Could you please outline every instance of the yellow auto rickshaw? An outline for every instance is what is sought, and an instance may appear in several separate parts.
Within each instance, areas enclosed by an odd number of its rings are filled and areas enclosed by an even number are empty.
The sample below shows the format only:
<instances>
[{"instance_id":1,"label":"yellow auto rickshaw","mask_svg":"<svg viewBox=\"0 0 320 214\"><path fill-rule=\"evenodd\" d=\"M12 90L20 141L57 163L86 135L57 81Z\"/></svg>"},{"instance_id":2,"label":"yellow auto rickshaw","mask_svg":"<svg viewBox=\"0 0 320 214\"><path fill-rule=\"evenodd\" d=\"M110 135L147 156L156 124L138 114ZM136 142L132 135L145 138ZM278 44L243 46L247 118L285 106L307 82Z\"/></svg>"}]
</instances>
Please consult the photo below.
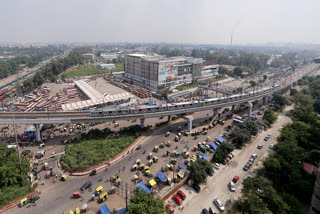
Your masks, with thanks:
<instances>
[{"instance_id":1,"label":"yellow auto rickshaw","mask_svg":"<svg viewBox=\"0 0 320 214\"><path fill-rule=\"evenodd\" d=\"M166 146L169 147L171 146L171 141L167 141L167 142Z\"/></svg>"},{"instance_id":2,"label":"yellow auto rickshaw","mask_svg":"<svg viewBox=\"0 0 320 214\"><path fill-rule=\"evenodd\" d=\"M159 147L161 148L164 148L165 143L163 142L162 141Z\"/></svg>"},{"instance_id":3,"label":"yellow auto rickshaw","mask_svg":"<svg viewBox=\"0 0 320 214\"><path fill-rule=\"evenodd\" d=\"M135 163L132 167L131 171L136 171L138 167L137 163L136 165Z\"/></svg>"},{"instance_id":4,"label":"yellow auto rickshaw","mask_svg":"<svg viewBox=\"0 0 320 214\"><path fill-rule=\"evenodd\" d=\"M49 168L49 165L46 161L44 164L44 168L45 170Z\"/></svg>"},{"instance_id":5,"label":"yellow auto rickshaw","mask_svg":"<svg viewBox=\"0 0 320 214\"><path fill-rule=\"evenodd\" d=\"M148 160L152 159L153 155L154 154L150 153L149 154L147 158Z\"/></svg>"},{"instance_id":6,"label":"yellow auto rickshaw","mask_svg":"<svg viewBox=\"0 0 320 214\"><path fill-rule=\"evenodd\" d=\"M135 163L138 165L142 164L141 163L141 160L139 159L137 159Z\"/></svg>"},{"instance_id":7,"label":"yellow auto rickshaw","mask_svg":"<svg viewBox=\"0 0 320 214\"><path fill-rule=\"evenodd\" d=\"M112 181L113 182L115 182L119 177L120 179L120 176L118 172L117 174L113 176Z\"/></svg>"},{"instance_id":8,"label":"yellow auto rickshaw","mask_svg":"<svg viewBox=\"0 0 320 214\"><path fill-rule=\"evenodd\" d=\"M73 214L75 213L71 210L70 209L69 214Z\"/></svg>"},{"instance_id":9,"label":"yellow auto rickshaw","mask_svg":"<svg viewBox=\"0 0 320 214\"><path fill-rule=\"evenodd\" d=\"M144 169L145 165L146 164L140 164L139 168L138 169L139 171L140 169L140 171Z\"/></svg>"},{"instance_id":10,"label":"yellow auto rickshaw","mask_svg":"<svg viewBox=\"0 0 320 214\"><path fill-rule=\"evenodd\" d=\"M146 171L150 169L149 166L144 166L143 171Z\"/></svg>"},{"instance_id":11,"label":"yellow auto rickshaw","mask_svg":"<svg viewBox=\"0 0 320 214\"><path fill-rule=\"evenodd\" d=\"M67 181L68 177L68 175L63 174L61 177L61 181Z\"/></svg>"},{"instance_id":12,"label":"yellow auto rickshaw","mask_svg":"<svg viewBox=\"0 0 320 214\"><path fill-rule=\"evenodd\" d=\"M158 146L155 146L153 150L154 152L158 152L159 148Z\"/></svg>"},{"instance_id":13,"label":"yellow auto rickshaw","mask_svg":"<svg viewBox=\"0 0 320 214\"><path fill-rule=\"evenodd\" d=\"M151 166L153 163L153 159L150 159L148 162L148 166Z\"/></svg>"},{"instance_id":14,"label":"yellow auto rickshaw","mask_svg":"<svg viewBox=\"0 0 320 214\"><path fill-rule=\"evenodd\" d=\"M120 186L121 182L121 179L119 178L117 178L114 185L116 186Z\"/></svg>"},{"instance_id":15,"label":"yellow auto rickshaw","mask_svg":"<svg viewBox=\"0 0 320 214\"><path fill-rule=\"evenodd\" d=\"M184 134L185 136L189 136L189 132L185 132Z\"/></svg>"},{"instance_id":16,"label":"yellow auto rickshaw","mask_svg":"<svg viewBox=\"0 0 320 214\"><path fill-rule=\"evenodd\" d=\"M24 206L29 202L27 197L25 198L23 198L20 202L20 206L23 207Z\"/></svg>"},{"instance_id":17,"label":"yellow auto rickshaw","mask_svg":"<svg viewBox=\"0 0 320 214\"><path fill-rule=\"evenodd\" d=\"M168 131L165 136L168 137L170 134L170 132Z\"/></svg>"},{"instance_id":18,"label":"yellow auto rickshaw","mask_svg":"<svg viewBox=\"0 0 320 214\"><path fill-rule=\"evenodd\" d=\"M155 156L153 156L153 162L156 163L158 162L158 158Z\"/></svg>"},{"instance_id":19,"label":"yellow auto rickshaw","mask_svg":"<svg viewBox=\"0 0 320 214\"><path fill-rule=\"evenodd\" d=\"M101 203L107 200L108 196L108 194L109 193L105 192L101 194L100 193L99 200L98 199L99 203Z\"/></svg>"},{"instance_id":20,"label":"yellow auto rickshaw","mask_svg":"<svg viewBox=\"0 0 320 214\"><path fill-rule=\"evenodd\" d=\"M96 195L98 195L102 193L103 191L103 186L98 186L100 187L96 188Z\"/></svg>"},{"instance_id":21,"label":"yellow auto rickshaw","mask_svg":"<svg viewBox=\"0 0 320 214\"><path fill-rule=\"evenodd\" d=\"M81 213L79 208L76 208L75 212L76 214L80 214Z\"/></svg>"}]
</instances>

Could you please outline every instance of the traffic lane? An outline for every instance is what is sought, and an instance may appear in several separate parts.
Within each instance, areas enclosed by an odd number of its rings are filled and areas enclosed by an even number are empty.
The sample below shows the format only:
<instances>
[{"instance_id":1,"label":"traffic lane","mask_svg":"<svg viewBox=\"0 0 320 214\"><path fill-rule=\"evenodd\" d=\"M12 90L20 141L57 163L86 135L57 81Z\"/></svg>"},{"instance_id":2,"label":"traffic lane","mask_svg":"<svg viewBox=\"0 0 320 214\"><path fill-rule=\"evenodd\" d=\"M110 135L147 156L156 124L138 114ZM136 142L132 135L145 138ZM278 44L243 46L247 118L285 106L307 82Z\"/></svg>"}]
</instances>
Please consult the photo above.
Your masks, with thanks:
<instances>
[{"instance_id":1,"label":"traffic lane","mask_svg":"<svg viewBox=\"0 0 320 214\"><path fill-rule=\"evenodd\" d=\"M195 194L193 190L189 187L185 185L182 189L188 193L190 193L188 200L184 205L183 213L200 213L203 208L208 208L209 206L213 206L212 202L217 196L224 204L229 199L234 200L238 199L241 195L241 188L242 182L245 177L254 175L254 170L257 166L262 164L262 160L268 156L272 151L268 147L271 143L275 144L277 137L280 133L281 127L287 123L291 122L290 118L286 117L285 114L286 111L291 110L289 106L284 113L280 114L278 119L272 128L267 131L268 132L262 131L256 138L252 143L247 145L243 150L234 150L235 156L229 165L223 167L216 172L214 176L207 179L207 186L202 185L202 189L200 194ZM246 172L242 170L243 167L249 159L252 154L257 154L258 157L253 166ZM237 174L240 178L236 185L236 193L231 193L227 185L228 183ZM268 134L266 133L271 133L272 137L268 141L264 141L264 137ZM263 144L264 146L262 150L257 149L258 144ZM176 209L178 214L180 211Z\"/></svg>"}]
</instances>

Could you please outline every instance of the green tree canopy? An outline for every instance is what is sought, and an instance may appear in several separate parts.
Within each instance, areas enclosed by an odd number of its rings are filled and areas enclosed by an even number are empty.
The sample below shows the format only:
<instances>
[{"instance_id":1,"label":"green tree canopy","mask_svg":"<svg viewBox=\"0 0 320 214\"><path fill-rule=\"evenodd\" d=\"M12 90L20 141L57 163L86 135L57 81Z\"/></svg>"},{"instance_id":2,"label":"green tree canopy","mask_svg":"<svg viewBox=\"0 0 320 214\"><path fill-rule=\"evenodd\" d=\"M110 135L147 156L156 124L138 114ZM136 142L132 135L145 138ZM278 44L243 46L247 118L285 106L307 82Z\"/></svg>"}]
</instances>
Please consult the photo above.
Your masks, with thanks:
<instances>
[{"instance_id":1,"label":"green tree canopy","mask_svg":"<svg viewBox=\"0 0 320 214\"><path fill-rule=\"evenodd\" d=\"M193 162L192 162L189 168L190 173L189 176L196 184L200 184L204 182L208 176L212 176L213 174L212 165L206 160L200 158Z\"/></svg>"},{"instance_id":2,"label":"green tree canopy","mask_svg":"<svg viewBox=\"0 0 320 214\"><path fill-rule=\"evenodd\" d=\"M130 205L128 209L128 213L131 214L161 214L165 213L164 203L159 199L161 198L156 198L151 194L137 188L134 195L130 197Z\"/></svg>"},{"instance_id":3,"label":"green tree canopy","mask_svg":"<svg viewBox=\"0 0 320 214\"><path fill-rule=\"evenodd\" d=\"M266 110L264 114L262 120L263 118L263 123L264 121L267 125L271 126L270 125L274 123L274 122L277 118L276 114L271 110L269 109L267 110Z\"/></svg>"},{"instance_id":4,"label":"green tree canopy","mask_svg":"<svg viewBox=\"0 0 320 214\"><path fill-rule=\"evenodd\" d=\"M234 148L232 144L230 143L225 143L227 142L220 144L216 150L213 155L213 157L212 161L215 162L220 163L226 158L228 154L234 150Z\"/></svg>"},{"instance_id":5,"label":"green tree canopy","mask_svg":"<svg viewBox=\"0 0 320 214\"><path fill-rule=\"evenodd\" d=\"M245 120L239 127L242 129L246 129L250 134L250 135L254 136L257 135L258 131L258 127L256 123L254 121L250 120Z\"/></svg>"}]
</instances>

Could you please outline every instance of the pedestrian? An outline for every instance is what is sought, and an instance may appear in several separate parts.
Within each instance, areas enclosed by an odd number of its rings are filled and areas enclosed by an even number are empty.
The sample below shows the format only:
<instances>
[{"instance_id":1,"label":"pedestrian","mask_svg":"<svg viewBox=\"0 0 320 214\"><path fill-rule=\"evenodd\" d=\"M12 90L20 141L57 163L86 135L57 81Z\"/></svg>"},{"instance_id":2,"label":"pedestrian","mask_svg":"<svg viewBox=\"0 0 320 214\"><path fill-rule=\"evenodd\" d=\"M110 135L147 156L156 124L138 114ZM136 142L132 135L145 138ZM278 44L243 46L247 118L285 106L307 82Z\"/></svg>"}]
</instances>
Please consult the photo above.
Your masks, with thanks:
<instances>
[{"instance_id":1,"label":"pedestrian","mask_svg":"<svg viewBox=\"0 0 320 214\"><path fill-rule=\"evenodd\" d=\"M123 166L123 172L125 170L125 166Z\"/></svg>"}]
</instances>

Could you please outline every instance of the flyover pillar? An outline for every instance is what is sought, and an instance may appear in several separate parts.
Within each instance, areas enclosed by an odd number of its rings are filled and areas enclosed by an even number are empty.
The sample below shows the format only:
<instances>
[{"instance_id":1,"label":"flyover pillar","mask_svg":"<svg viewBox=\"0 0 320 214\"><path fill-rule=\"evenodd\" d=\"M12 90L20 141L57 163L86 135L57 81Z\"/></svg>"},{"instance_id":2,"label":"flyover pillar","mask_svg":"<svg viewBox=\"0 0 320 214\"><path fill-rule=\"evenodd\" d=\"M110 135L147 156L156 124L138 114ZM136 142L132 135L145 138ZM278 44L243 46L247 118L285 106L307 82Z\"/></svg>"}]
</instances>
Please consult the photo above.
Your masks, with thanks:
<instances>
[{"instance_id":1,"label":"flyover pillar","mask_svg":"<svg viewBox=\"0 0 320 214\"><path fill-rule=\"evenodd\" d=\"M36 132L36 142L41 142L40 126L40 124L35 124Z\"/></svg>"},{"instance_id":2,"label":"flyover pillar","mask_svg":"<svg viewBox=\"0 0 320 214\"><path fill-rule=\"evenodd\" d=\"M215 108L217 109L213 109L213 118L212 116L213 120L217 119L218 120L220 115L219 114L221 108Z\"/></svg>"},{"instance_id":3,"label":"flyover pillar","mask_svg":"<svg viewBox=\"0 0 320 214\"><path fill-rule=\"evenodd\" d=\"M184 118L186 118L188 123L187 124L187 129L189 133L192 132L192 125L193 117L191 116L187 116Z\"/></svg>"},{"instance_id":4,"label":"flyover pillar","mask_svg":"<svg viewBox=\"0 0 320 214\"><path fill-rule=\"evenodd\" d=\"M140 120L140 127L143 128L144 128L144 124L145 120L146 119L142 118Z\"/></svg>"},{"instance_id":5,"label":"flyover pillar","mask_svg":"<svg viewBox=\"0 0 320 214\"><path fill-rule=\"evenodd\" d=\"M89 130L89 124L87 123L86 122L85 127L86 134L88 134Z\"/></svg>"},{"instance_id":6,"label":"flyover pillar","mask_svg":"<svg viewBox=\"0 0 320 214\"><path fill-rule=\"evenodd\" d=\"M172 115L168 115L168 122L171 122L172 120Z\"/></svg>"},{"instance_id":7,"label":"flyover pillar","mask_svg":"<svg viewBox=\"0 0 320 214\"><path fill-rule=\"evenodd\" d=\"M249 106L248 111L248 115L250 118L251 112L252 114L252 110L253 104L251 102L247 103L249 104L248 108Z\"/></svg>"}]
</instances>

